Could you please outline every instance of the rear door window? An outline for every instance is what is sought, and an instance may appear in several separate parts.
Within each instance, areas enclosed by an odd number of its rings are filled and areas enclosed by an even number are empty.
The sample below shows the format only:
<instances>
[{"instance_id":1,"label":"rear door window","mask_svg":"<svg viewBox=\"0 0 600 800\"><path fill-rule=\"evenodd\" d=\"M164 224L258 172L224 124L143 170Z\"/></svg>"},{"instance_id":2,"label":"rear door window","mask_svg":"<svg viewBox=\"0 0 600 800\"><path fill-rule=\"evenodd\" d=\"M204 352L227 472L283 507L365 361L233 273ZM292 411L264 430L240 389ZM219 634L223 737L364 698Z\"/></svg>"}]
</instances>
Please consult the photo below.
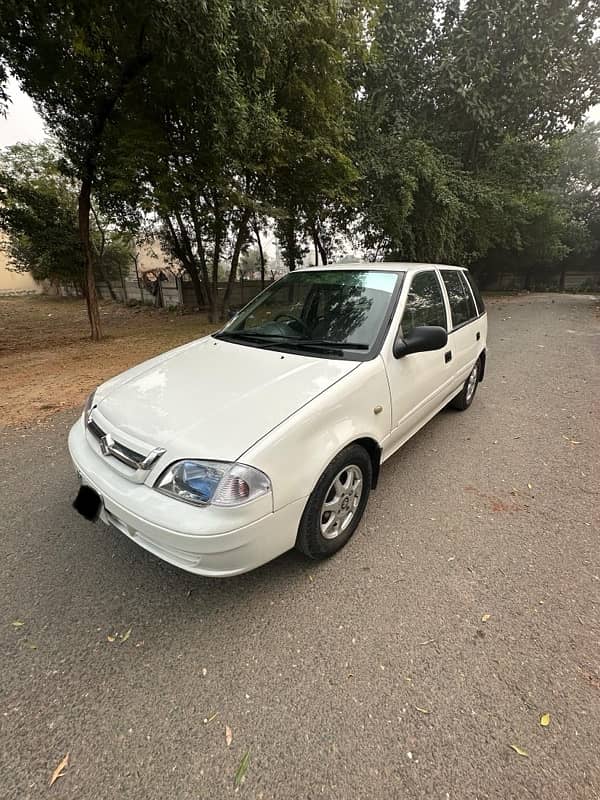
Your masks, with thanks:
<instances>
[{"instance_id":1,"label":"rear door window","mask_svg":"<svg viewBox=\"0 0 600 800\"><path fill-rule=\"evenodd\" d=\"M452 317L453 329L477 317L478 313L472 295L458 270L442 270L441 274L448 294Z\"/></svg>"}]
</instances>

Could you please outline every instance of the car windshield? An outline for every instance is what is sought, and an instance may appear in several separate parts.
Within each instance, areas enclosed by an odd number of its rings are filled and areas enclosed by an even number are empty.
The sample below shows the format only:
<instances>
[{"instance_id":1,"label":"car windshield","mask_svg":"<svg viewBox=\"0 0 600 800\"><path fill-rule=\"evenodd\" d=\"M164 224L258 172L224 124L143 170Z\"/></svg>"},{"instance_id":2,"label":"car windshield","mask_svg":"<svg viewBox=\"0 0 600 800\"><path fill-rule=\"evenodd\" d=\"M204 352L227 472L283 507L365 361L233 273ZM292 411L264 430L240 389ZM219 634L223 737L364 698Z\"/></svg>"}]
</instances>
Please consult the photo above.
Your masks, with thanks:
<instances>
[{"instance_id":1,"label":"car windshield","mask_svg":"<svg viewBox=\"0 0 600 800\"><path fill-rule=\"evenodd\" d=\"M343 350L366 354L373 348L383 327L393 294L400 279L400 273L387 271L366 270L316 270L292 272L271 286L240 312L217 336L223 338L269 348L317 351Z\"/></svg>"}]
</instances>

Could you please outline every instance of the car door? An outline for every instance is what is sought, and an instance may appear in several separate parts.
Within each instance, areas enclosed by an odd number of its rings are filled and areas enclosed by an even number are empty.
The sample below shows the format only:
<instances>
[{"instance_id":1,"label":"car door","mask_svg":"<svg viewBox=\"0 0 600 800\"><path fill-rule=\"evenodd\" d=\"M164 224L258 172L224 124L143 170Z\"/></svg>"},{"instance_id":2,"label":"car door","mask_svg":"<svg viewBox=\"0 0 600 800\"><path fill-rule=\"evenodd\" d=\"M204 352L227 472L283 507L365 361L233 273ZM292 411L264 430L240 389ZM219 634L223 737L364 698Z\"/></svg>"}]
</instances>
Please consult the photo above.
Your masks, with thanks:
<instances>
[{"instance_id":1,"label":"car door","mask_svg":"<svg viewBox=\"0 0 600 800\"><path fill-rule=\"evenodd\" d=\"M392 409L392 426L389 451L392 452L406 440L440 409L451 390L452 365L447 363L445 355L447 348L441 350L411 354L398 359L394 358L391 348L386 353L386 367L390 389ZM397 335L404 337L416 326L435 325L448 329L446 303L438 275L434 269L409 274L410 284Z\"/></svg>"},{"instance_id":2,"label":"car door","mask_svg":"<svg viewBox=\"0 0 600 800\"><path fill-rule=\"evenodd\" d=\"M441 269L440 273L447 295L450 309L451 319L448 341L448 348L454 372L452 390L456 391L463 384L481 352L483 343L485 339L485 316L480 315L468 282L461 269Z\"/></svg>"}]
</instances>

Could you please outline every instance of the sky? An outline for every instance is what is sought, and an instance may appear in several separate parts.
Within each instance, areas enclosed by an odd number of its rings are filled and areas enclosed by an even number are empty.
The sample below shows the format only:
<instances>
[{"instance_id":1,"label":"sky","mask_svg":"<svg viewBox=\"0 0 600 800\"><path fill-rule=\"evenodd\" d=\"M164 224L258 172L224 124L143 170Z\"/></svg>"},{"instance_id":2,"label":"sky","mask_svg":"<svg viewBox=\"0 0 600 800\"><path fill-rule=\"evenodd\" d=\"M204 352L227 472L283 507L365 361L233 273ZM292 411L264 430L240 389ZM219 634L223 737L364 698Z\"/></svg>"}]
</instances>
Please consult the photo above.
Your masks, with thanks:
<instances>
[{"instance_id":1,"label":"sky","mask_svg":"<svg viewBox=\"0 0 600 800\"><path fill-rule=\"evenodd\" d=\"M35 110L31 99L20 90L15 79L11 77L8 82L7 92L12 102L9 104L7 118L0 117L0 147L11 145L20 142L40 142L44 137L44 126L42 120Z\"/></svg>"},{"instance_id":2,"label":"sky","mask_svg":"<svg viewBox=\"0 0 600 800\"><path fill-rule=\"evenodd\" d=\"M10 77L7 88L11 101L6 118L0 116L0 148L20 142L40 142L45 135L43 122L37 113L30 98L21 91L15 79ZM600 122L600 103L592 108L588 116L589 119Z\"/></svg>"}]
</instances>

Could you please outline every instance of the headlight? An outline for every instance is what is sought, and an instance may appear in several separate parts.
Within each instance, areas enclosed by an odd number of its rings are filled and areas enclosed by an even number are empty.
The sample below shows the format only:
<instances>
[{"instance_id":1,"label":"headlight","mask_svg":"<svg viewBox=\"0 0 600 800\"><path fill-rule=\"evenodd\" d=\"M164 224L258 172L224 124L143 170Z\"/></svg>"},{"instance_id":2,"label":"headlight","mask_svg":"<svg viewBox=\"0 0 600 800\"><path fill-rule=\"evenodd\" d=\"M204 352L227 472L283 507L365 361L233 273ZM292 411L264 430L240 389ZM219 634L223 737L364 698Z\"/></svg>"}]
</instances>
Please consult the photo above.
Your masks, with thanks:
<instances>
[{"instance_id":1,"label":"headlight","mask_svg":"<svg viewBox=\"0 0 600 800\"><path fill-rule=\"evenodd\" d=\"M96 390L95 390L90 393L87 399L84 407L83 416L85 425L89 424L89 420L91 413L94 406L94 402Z\"/></svg>"},{"instance_id":2,"label":"headlight","mask_svg":"<svg viewBox=\"0 0 600 800\"><path fill-rule=\"evenodd\" d=\"M154 488L159 491L180 500L196 505L239 506L271 491L271 484L269 478L259 470L242 464L213 461L184 460L176 463L168 468L157 481Z\"/></svg>"}]
</instances>

